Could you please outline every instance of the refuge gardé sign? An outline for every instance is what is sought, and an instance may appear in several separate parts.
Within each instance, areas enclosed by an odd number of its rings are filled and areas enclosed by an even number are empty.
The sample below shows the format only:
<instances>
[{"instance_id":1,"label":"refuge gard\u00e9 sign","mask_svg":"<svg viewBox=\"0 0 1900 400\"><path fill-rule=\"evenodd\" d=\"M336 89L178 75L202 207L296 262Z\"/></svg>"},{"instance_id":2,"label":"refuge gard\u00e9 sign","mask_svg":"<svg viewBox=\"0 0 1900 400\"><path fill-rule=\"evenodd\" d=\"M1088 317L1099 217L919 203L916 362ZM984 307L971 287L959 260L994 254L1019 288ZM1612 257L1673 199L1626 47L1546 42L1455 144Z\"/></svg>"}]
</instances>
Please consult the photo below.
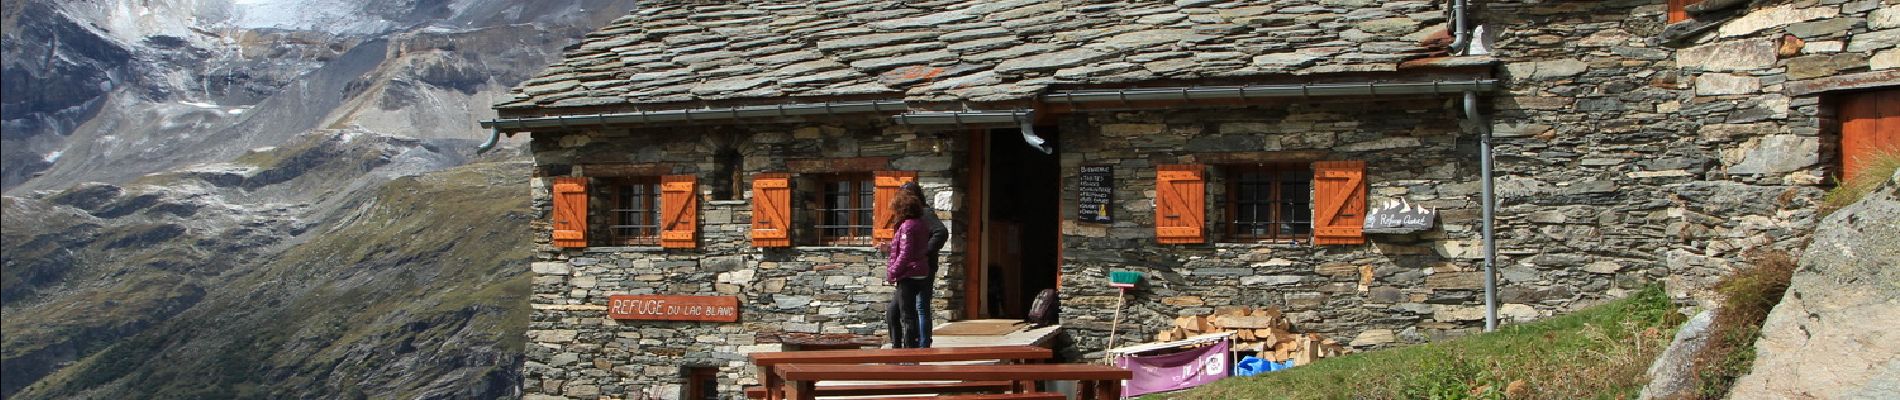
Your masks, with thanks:
<instances>
[{"instance_id":1,"label":"refuge gard\u00e9 sign","mask_svg":"<svg viewBox=\"0 0 1900 400\"><path fill-rule=\"evenodd\" d=\"M691 296L669 295L610 295L608 314L611 319L622 320L656 320L734 322L738 320L738 300L736 296Z\"/></svg>"}]
</instances>

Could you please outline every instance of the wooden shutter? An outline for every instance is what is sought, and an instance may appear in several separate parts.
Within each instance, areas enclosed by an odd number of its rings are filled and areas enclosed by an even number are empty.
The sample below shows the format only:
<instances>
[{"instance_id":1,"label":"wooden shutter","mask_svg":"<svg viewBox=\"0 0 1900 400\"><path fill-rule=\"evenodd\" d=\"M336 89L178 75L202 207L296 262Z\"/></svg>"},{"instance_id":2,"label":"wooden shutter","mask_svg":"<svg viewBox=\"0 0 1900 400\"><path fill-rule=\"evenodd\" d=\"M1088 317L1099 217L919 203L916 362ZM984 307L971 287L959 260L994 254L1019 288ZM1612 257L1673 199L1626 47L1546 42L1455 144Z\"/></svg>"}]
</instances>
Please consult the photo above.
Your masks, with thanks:
<instances>
[{"instance_id":1,"label":"wooden shutter","mask_svg":"<svg viewBox=\"0 0 1900 400\"><path fill-rule=\"evenodd\" d=\"M1367 206L1367 188L1364 178L1365 163L1361 161L1322 161L1313 163L1314 243L1320 245L1349 244L1361 244L1365 242L1362 230Z\"/></svg>"},{"instance_id":2,"label":"wooden shutter","mask_svg":"<svg viewBox=\"0 0 1900 400\"><path fill-rule=\"evenodd\" d=\"M1839 177L1845 180L1854 178L1870 167L1872 161L1882 153L1900 153L1900 90L1887 90L1853 95L1842 100L1839 116L1842 122L1841 153L1842 172Z\"/></svg>"},{"instance_id":3,"label":"wooden shutter","mask_svg":"<svg viewBox=\"0 0 1900 400\"><path fill-rule=\"evenodd\" d=\"M1702 2L1702 0L1666 0L1667 14L1666 23L1676 23L1688 19L1688 15L1686 11L1686 7L1698 3Z\"/></svg>"},{"instance_id":4,"label":"wooden shutter","mask_svg":"<svg viewBox=\"0 0 1900 400\"><path fill-rule=\"evenodd\" d=\"M751 236L754 247L790 247L791 215L790 201L791 197L790 183L791 173L759 173L753 177L753 202Z\"/></svg>"},{"instance_id":5,"label":"wooden shutter","mask_svg":"<svg viewBox=\"0 0 1900 400\"><path fill-rule=\"evenodd\" d=\"M663 214L661 220L661 244L663 248L696 248L697 209L696 178L690 175L668 175L661 178L661 206Z\"/></svg>"},{"instance_id":6,"label":"wooden shutter","mask_svg":"<svg viewBox=\"0 0 1900 400\"><path fill-rule=\"evenodd\" d=\"M553 177L552 198L553 202L552 223L553 232L552 237L554 246L565 248L578 248L587 246L586 236L588 211L587 177Z\"/></svg>"},{"instance_id":7,"label":"wooden shutter","mask_svg":"<svg viewBox=\"0 0 1900 400\"><path fill-rule=\"evenodd\" d=\"M1155 223L1157 242L1167 244L1205 243L1205 182L1203 176L1203 165L1158 165L1156 172Z\"/></svg>"},{"instance_id":8,"label":"wooden shutter","mask_svg":"<svg viewBox=\"0 0 1900 400\"><path fill-rule=\"evenodd\" d=\"M886 241L893 238L895 230L890 224L895 215L890 208L890 202L894 199L904 183L916 181L916 171L877 171L874 176L873 211L873 241Z\"/></svg>"}]
</instances>

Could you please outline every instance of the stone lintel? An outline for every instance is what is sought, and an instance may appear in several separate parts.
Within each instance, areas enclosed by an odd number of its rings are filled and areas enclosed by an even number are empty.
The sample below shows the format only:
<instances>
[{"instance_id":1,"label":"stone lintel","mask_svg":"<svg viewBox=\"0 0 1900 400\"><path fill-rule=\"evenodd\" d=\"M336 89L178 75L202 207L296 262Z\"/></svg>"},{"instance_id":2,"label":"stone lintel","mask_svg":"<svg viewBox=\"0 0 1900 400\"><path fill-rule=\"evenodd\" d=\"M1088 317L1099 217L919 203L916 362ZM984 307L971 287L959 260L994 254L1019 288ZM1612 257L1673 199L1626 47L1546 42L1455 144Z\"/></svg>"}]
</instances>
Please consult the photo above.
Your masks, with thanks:
<instances>
[{"instance_id":1,"label":"stone lintel","mask_svg":"<svg viewBox=\"0 0 1900 400\"><path fill-rule=\"evenodd\" d=\"M1807 80L1793 81L1786 82L1785 87L1787 94L1791 96L1802 96L1824 92L1900 85L1900 70L1884 70L1840 75Z\"/></svg>"}]
</instances>

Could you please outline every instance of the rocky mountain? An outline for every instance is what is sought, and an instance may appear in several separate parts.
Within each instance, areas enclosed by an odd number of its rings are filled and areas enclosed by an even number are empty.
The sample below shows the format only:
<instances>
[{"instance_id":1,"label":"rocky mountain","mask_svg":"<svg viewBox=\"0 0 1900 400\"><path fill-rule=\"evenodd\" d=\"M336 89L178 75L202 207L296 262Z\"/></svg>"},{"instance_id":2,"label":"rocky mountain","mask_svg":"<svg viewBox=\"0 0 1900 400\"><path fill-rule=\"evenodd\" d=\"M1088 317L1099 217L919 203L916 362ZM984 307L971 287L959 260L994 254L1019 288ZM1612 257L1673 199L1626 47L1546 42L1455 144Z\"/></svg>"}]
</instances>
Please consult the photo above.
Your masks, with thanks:
<instances>
[{"instance_id":1,"label":"rocky mountain","mask_svg":"<svg viewBox=\"0 0 1900 400\"><path fill-rule=\"evenodd\" d=\"M492 116L492 100L557 57L577 37L633 8L629 0L500 1L496 0L5 0L0 39L0 179L4 232L0 234L1 396L9 398L488 398L512 395L526 321L527 166L508 148L477 158L472 151L486 135L475 122Z\"/></svg>"}]
</instances>

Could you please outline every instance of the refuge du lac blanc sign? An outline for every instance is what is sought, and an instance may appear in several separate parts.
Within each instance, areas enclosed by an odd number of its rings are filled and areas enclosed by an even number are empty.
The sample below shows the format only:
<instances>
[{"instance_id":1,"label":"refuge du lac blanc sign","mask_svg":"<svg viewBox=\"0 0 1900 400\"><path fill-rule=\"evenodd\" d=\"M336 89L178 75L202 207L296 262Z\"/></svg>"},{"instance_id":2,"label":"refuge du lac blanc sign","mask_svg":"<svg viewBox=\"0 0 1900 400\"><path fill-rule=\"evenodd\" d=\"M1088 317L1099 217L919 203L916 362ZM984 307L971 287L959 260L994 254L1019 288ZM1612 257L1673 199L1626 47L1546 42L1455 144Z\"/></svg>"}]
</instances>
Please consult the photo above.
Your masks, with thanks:
<instances>
[{"instance_id":1,"label":"refuge du lac blanc sign","mask_svg":"<svg viewBox=\"0 0 1900 400\"><path fill-rule=\"evenodd\" d=\"M1388 201L1384 204L1368 211L1362 227L1364 233L1408 233L1430 229L1434 223L1437 212L1417 205L1412 205L1401 198L1394 201Z\"/></svg>"},{"instance_id":2,"label":"refuge du lac blanc sign","mask_svg":"<svg viewBox=\"0 0 1900 400\"><path fill-rule=\"evenodd\" d=\"M666 295L616 295L610 297L608 311L609 317L618 320L665 320L688 321L732 322L738 321L738 300L736 296L688 296Z\"/></svg>"}]
</instances>

